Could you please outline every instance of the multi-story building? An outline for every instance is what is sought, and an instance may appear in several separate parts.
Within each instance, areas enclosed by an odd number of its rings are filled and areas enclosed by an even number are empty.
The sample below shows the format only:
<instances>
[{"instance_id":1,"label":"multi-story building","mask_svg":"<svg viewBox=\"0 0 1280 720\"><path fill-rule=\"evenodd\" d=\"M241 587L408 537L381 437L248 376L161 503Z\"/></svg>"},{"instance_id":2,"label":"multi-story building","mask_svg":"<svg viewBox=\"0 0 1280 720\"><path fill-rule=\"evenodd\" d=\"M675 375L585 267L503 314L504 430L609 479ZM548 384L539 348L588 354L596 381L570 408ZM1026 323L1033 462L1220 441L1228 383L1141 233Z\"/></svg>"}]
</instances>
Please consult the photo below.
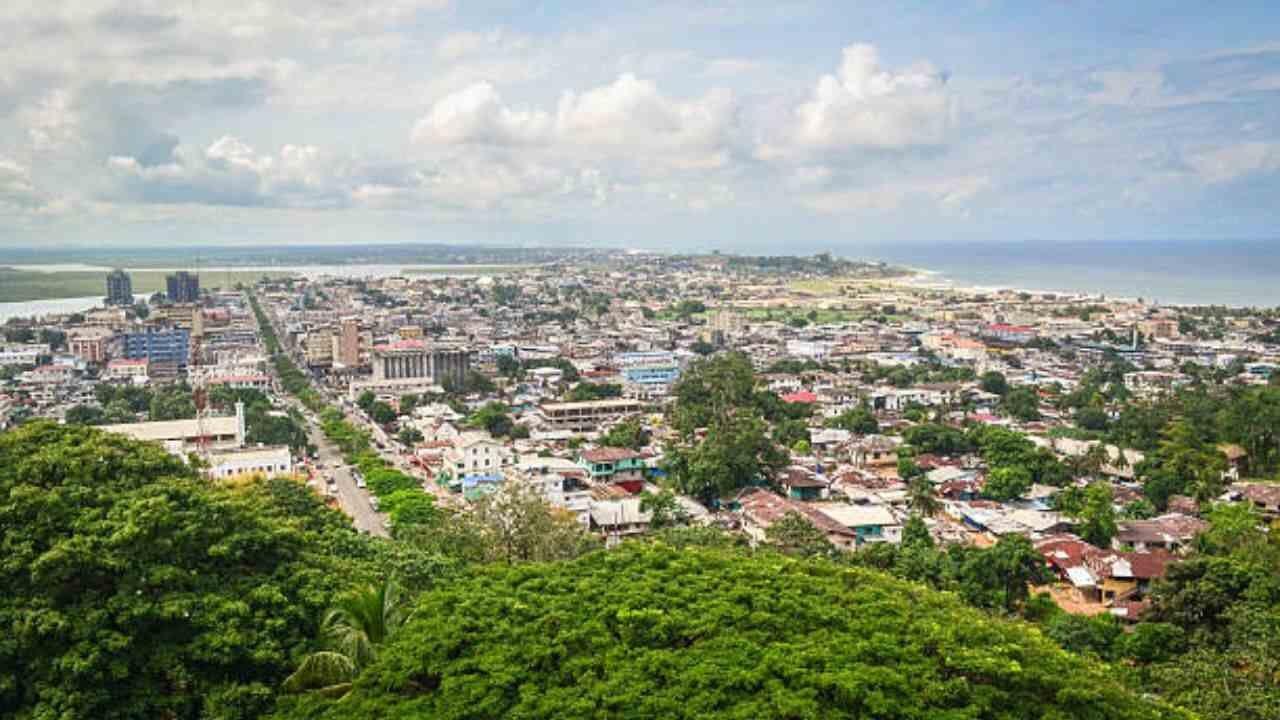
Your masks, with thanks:
<instances>
[{"instance_id":1,"label":"multi-story building","mask_svg":"<svg viewBox=\"0 0 1280 720\"><path fill-rule=\"evenodd\" d=\"M428 379L437 385L444 385L447 380L456 384L462 384L470 367L471 352L462 349L432 348L420 340L405 340L395 343L375 347L373 354L373 377L374 381L409 379Z\"/></svg>"},{"instance_id":2,"label":"multi-story building","mask_svg":"<svg viewBox=\"0 0 1280 720\"><path fill-rule=\"evenodd\" d=\"M644 406L640 401L629 399L610 399L606 400L579 402L549 403L540 406L540 414L547 424L555 430L568 430L574 432L588 432L596 430L607 423L641 411Z\"/></svg>"},{"instance_id":3,"label":"multi-story building","mask_svg":"<svg viewBox=\"0 0 1280 720\"><path fill-rule=\"evenodd\" d=\"M122 341L124 357L130 359L146 359L153 364L173 364L181 368L188 364L190 353L190 331L178 328L162 330L151 328L141 332L125 333Z\"/></svg>"},{"instance_id":4,"label":"multi-story building","mask_svg":"<svg viewBox=\"0 0 1280 720\"><path fill-rule=\"evenodd\" d=\"M577 459L578 464L589 473L592 481L596 483L605 483L618 486L633 494L640 492L644 484L646 468L644 456L630 449L609 447L581 451Z\"/></svg>"},{"instance_id":5,"label":"multi-story building","mask_svg":"<svg viewBox=\"0 0 1280 720\"><path fill-rule=\"evenodd\" d=\"M200 291L199 276L184 271L180 271L166 277L166 295L168 300L173 303L196 303L199 299Z\"/></svg>"},{"instance_id":6,"label":"multi-story building","mask_svg":"<svg viewBox=\"0 0 1280 720\"><path fill-rule=\"evenodd\" d=\"M109 306L131 306L134 302L132 283L130 275L121 269L114 269L106 277L106 293L105 304Z\"/></svg>"},{"instance_id":7,"label":"multi-story building","mask_svg":"<svg viewBox=\"0 0 1280 720\"><path fill-rule=\"evenodd\" d=\"M71 353L88 363L100 364L106 362L108 355L108 346L113 336L111 331L101 328L83 328L73 332L68 339L68 346Z\"/></svg>"},{"instance_id":8,"label":"multi-story building","mask_svg":"<svg viewBox=\"0 0 1280 720\"><path fill-rule=\"evenodd\" d=\"M346 317L341 320L340 331L336 341L337 347L334 358L336 362L348 368L358 367L360 363L360 323L357 317Z\"/></svg>"},{"instance_id":9,"label":"multi-story building","mask_svg":"<svg viewBox=\"0 0 1280 720\"><path fill-rule=\"evenodd\" d=\"M307 333L304 347L307 365L313 367L327 367L333 364L333 356L334 334L330 328L315 328Z\"/></svg>"},{"instance_id":10,"label":"multi-story building","mask_svg":"<svg viewBox=\"0 0 1280 720\"><path fill-rule=\"evenodd\" d=\"M33 344L18 344L14 345L0 345L0 366L37 366L41 357L49 355L50 349L49 345Z\"/></svg>"}]
</instances>

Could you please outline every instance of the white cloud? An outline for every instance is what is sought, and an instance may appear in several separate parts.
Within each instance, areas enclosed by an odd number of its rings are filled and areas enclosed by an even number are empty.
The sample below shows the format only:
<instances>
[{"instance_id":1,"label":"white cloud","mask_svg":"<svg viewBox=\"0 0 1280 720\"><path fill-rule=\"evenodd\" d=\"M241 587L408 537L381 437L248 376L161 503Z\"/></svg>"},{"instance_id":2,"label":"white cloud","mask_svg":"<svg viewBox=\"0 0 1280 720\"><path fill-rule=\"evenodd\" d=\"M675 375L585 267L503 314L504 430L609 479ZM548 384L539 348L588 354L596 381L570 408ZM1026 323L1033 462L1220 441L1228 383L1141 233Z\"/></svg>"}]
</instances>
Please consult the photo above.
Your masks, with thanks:
<instances>
[{"instance_id":1,"label":"white cloud","mask_svg":"<svg viewBox=\"0 0 1280 720\"><path fill-rule=\"evenodd\" d=\"M1204 181L1211 184L1228 182L1244 176L1260 173L1268 173L1280 170L1280 144L1261 142L1248 142L1228 146L1197 154L1189 158L1188 162Z\"/></svg>"},{"instance_id":2,"label":"white cloud","mask_svg":"<svg viewBox=\"0 0 1280 720\"><path fill-rule=\"evenodd\" d=\"M485 81L446 96L435 103L427 114L417 122L412 133L413 140L418 143L449 145L472 143L502 145L543 142L549 139L554 125L550 114L540 110L513 110L504 104L493 86Z\"/></svg>"},{"instance_id":3,"label":"white cloud","mask_svg":"<svg viewBox=\"0 0 1280 720\"><path fill-rule=\"evenodd\" d=\"M274 155L260 153L237 137L223 136L203 150L187 145L177 145L166 163L148 164L133 156L112 156L106 161L110 172L118 182L114 192L119 197L145 203L297 207L331 207L346 204L348 194L344 184L345 168L315 146L285 145Z\"/></svg>"},{"instance_id":4,"label":"white cloud","mask_svg":"<svg viewBox=\"0 0 1280 720\"><path fill-rule=\"evenodd\" d=\"M869 187L862 187L817 193L804 197L801 202L812 209L829 214L856 214L868 211L879 212L895 211L909 206L914 207L922 204L948 213L965 214L969 203L992 186L990 178L978 175L968 175L955 177L886 183Z\"/></svg>"},{"instance_id":5,"label":"white cloud","mask_svg":"<svg viewBox=\"0 0 1280 720\"><path fill-rule=\"evenodd\" d=\"M876 48L866 44L855 44L844 48L841 66L836 74L823 75L809 100L797 108L794 141L804 147L830 149L857 147L896 149L941 143L947 124L946 77L929 63L921 62L897 72L883 69Z\"/></svg>"},{"instance_id":6,"label":"white cloud","mask_svg":"<svg viewBox=\"0 0 1280 720\"><path fill-rule=\"evenodd\" d=\"M33 183L30 168L13 160L0 155L0 209L23 210L32 210L44 205L45 199Z\"/></svg>"}]
</instances>

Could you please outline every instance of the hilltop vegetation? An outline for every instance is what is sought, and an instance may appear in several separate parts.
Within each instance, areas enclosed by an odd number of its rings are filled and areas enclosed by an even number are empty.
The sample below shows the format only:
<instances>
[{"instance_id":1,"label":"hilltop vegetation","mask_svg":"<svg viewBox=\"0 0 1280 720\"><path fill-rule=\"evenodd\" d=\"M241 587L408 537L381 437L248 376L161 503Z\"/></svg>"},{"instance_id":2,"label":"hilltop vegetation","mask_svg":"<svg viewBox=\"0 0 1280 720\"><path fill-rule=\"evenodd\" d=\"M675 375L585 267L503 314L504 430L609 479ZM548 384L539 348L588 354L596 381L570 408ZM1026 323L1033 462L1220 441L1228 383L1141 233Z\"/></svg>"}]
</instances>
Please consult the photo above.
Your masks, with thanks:
<instances>
[{"instance_id":1,"label":"hilltop vegetation","mask_svg":"<svg viewBox=\"0 0 1280 720\"><path fill-rule=\"evenodd\" d=\"M1248 643L1271 640L1266 628L1274 609L1274 544L1244 517L1209 539L1230 561L1258 570L1234 586L1217 587L1193 566L1168 588L1165 621L1206 637L1184 665L1125 666L1138 647L1089 644L1096 628L1048 625L1045 631L998 614L1009 598L988 597L991 614L971 606L967 591L945 592L825 558L801 559L736 546L712 530L678 530L607 552L557 542L554 553L527 542L558 533L529 502L520 505L520 524L498 523L505 534L486 531L486 515L451 519L442 509L400 518L393 541L360 535L302 484L289 479L210 483L160 449L89 428L35 422L0 436L0 693L0 716L20 718L323 718L670 717L1153 718L1185 716L1127 690L1141 671L1144 685L1217 717L1267 717L1272 657ZM389 625L363 659L344 699L322 692L285 693L285 682L307 659L334 655L326 610L372 596L359 589L394 587L407 620ZM1197 680L1218 664L1244 663L1250 678L1224 677L1224 692ZM1205 614L1206 602L1225 593L1216 614ZM888 562L894 572L921 564ZM1095 658L1063 651L1058 642Z\"/></svg>"},{"instance_id":2,"label":"hilltop vegetation","mask_svg":"<svg viewBox=\"0 0 1280 720\"><path fill-rule=\"evenodd\" d=\"M867 571L823 561L796 561L773 555L750 557L732 551L637 545L565 563L491 568L427 593L417 602L412 619L356 683L354 693L337 702L313 695L285 705L279 719L434 718L438 719L612 717L657 718L939 718L1152 718L1181 716L1129 695L1102 665L1090 665L1019 623L993 620L947 596Z\"/></svg>"}]
</instances>

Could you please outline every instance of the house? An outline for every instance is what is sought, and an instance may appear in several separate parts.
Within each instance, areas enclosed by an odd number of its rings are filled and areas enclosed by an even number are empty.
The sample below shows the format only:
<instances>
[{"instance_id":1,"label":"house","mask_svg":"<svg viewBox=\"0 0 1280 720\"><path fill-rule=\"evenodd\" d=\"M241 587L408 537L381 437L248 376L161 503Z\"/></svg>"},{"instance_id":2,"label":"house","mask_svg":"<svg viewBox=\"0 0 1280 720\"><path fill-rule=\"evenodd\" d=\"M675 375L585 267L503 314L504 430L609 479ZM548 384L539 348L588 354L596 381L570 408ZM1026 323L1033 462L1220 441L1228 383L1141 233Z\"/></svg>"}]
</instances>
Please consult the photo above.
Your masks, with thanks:
<instances>
[{"instance_id":1,"label":"house","mask_svg":"<svg viewBox=\"0 0 1280 720\"><path fill-rule=\"evenodd\" d=\"M605 534L612 542L617 538L642 534L648 530L652 514L641 509L641 499L636 496L615 499L601 500L592 500L590 508L590 527Z\"/></svg>"},{"instance_id":2,"label":"house","mask_svg":"<svg viewBox=\"0 0 1280 720\"><path fill-rule=\"evenodd\" d=\"M1169 513L1155 518L1144 520L1125 520L1117 523L1117 530L1112 542L1114 548L1119 549L1131 547L1140 552L1158 550L1176 552L1189 544L1197 534L1208 528L1208 522L1194 517L1173 513Z\"/></svg>"},{"instance_id":3,"label":"house","mask_svg":"<svg viewBox=\"0 0 1280 720\"><path fill-rule=\"evenodd\" d=\"M739 508L743 529L753 544L767 542L768 528L788 514L794 512L802 516L826 535L827 539L838 548L850 551L857 548L857 535L853 530L837 522L808 504L788 499L762 488L747 488L739 493L735 501Z\"/></svg>"},{"instance_id":4,"label":"house","mask_svg":"<svg viewBox=\"0 0 1280 720\"><path fill-rule=\"evenodd\" d=\"M897 464L897 452L899 440L880 435L869 435L856 442L851 449L851 460L854 466L861 469L876 467L893 466Z\"/></svg>"},{"instance_id":5,"label":"house","mask_svg":"<svg viewBox=\"0 0 1280 720\"><path fill-rule=\"evenodd\" d=\"M644 455L626 448L603 447L579 452L577 464L586 470L592 482L618 485L631 494L637 494L643 489L646 467Z\"/></svg>"},{"instance_id":6,"label":"house","mask_svg":"<svg viewBox=\"0 0 1280 720\"><path fill-rule=\"evenodd\" d=\"M793 466L783 471L778 479L779 484L790 498L802 501L812 501L828 498L830 483L825 479L804 467Z\"/></svg>"},{"instance_id":7,"label":"house","mask_svg":"<svg viewBox=\"0 0 1280 720\"><path fill-rule=\"evenodd\" d=\"M511 462L511 453L505 445L493 439L486 433L475 431L461 434L454 440L452 446L444 452L444 470L456 478L471 475L498 473L505 466Z\"/></svg>"},{"instance_id":8,"label":"house","mask_svg":"<svg viewBox=\"0 0 1280 720\"><path fill-rule=\"evenodd\" d=\"M1250 503L1267 519L1272 520L1280 517L1280 485L1255 483L1240 483L1232 486L1229 490L1230 496L1238 500Z\"/></svg>"},{"instance_id":9,"label":"house","mask_svg":"<svg viewBox=\"0 0 1280 720\"><path fill-rule=\"evenodd\" d=\"M823 503L815 506L818 511L843 527L853 532L857 546L870 542L901 542L901 524L895 515L887 506L876 504Z\"/></svg>"}]
</instances>

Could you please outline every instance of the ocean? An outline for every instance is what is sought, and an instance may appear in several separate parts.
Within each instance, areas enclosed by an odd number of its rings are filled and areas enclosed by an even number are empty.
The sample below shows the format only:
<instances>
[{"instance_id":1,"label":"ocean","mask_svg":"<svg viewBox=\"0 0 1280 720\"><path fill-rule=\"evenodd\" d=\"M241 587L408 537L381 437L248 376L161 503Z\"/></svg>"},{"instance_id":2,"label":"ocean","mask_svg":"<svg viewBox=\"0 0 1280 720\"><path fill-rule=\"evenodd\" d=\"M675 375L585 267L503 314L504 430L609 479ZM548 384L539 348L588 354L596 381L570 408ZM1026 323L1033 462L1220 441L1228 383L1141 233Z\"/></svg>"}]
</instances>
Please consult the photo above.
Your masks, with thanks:
<instances>
[{"instance_id":1,"label":"ocean","mask_svg":"<svg viewBox=\"0 0 1280 720\"><path fill-rule=\"evenodd\" d=\"M960 287L1001 288L1099 294L1113 297L1136 298L1167 304L1209 304L1264 307L1280 307L1280 241L1223 241L1069 242L960 242L954 243L878 245L843 249L839 254L850 259L878 260L937 273L935 278Z\"/></svg>"}]
</instances>

